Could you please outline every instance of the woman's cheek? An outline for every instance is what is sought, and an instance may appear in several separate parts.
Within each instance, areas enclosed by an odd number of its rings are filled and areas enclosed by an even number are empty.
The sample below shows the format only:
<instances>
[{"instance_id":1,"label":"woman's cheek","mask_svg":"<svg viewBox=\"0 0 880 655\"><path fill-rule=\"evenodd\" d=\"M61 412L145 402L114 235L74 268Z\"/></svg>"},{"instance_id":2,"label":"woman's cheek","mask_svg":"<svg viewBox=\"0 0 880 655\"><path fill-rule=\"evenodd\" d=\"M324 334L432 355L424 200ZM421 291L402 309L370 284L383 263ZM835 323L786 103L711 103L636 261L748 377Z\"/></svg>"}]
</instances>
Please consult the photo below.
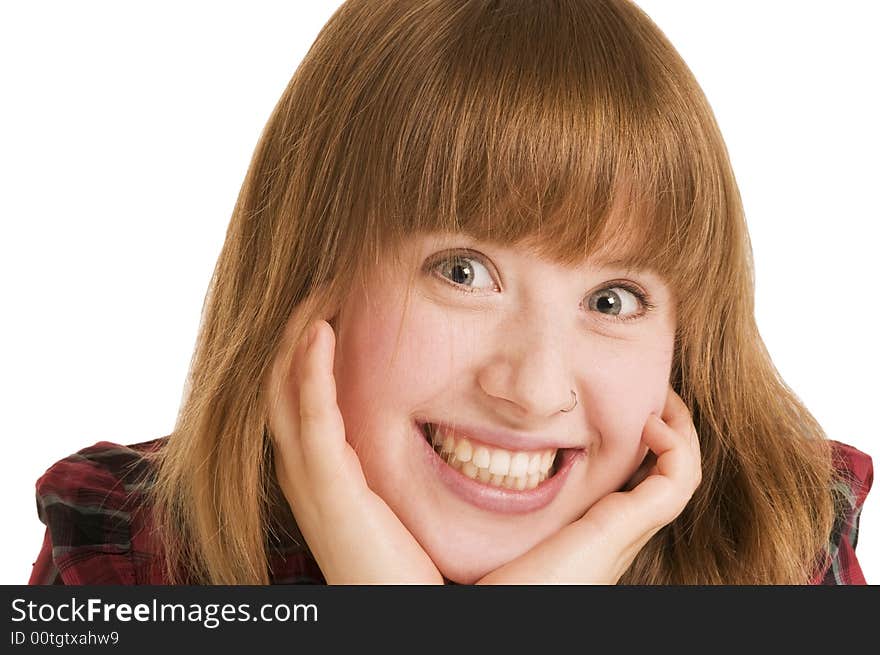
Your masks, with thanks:
<instances>
[{"instance_id":1,"label":"woman's cheek","mask_svg":"<svg viewBox=\"0 0 880 655\"><path fill-rule=\"evenodd\" d=\"M641 440L642 431L649 415L662 411L668 391L668 382L670 359L665 353L657 353L661 356L632 358L639 361L617 361L613 367L602 367L606 370L614 370L615 374L592 380L591 386L593 390L593 402L584 409L591 413L589 420L600 433L602 447L634 453L642 451Z\"/></svg>"},{"instance_id":2,"label":"woman's cheek","mask_svg":"<svg viewBox=\"0 0 880 655\"><path fill-rule=\"evenodd\" d=\"M454 385L463 383L464 377L459 373L472 363L481 346L479 342L481 332L477 320L457 320L441 307L426 303L420 305L416 298L405 316L399 338L395 329L396 353L388 369L388 376L394 379L399 388L405 388L412 392L412 400L419 403L428 401L446 393L454 393Z\"/></svg>"}]
</instances>

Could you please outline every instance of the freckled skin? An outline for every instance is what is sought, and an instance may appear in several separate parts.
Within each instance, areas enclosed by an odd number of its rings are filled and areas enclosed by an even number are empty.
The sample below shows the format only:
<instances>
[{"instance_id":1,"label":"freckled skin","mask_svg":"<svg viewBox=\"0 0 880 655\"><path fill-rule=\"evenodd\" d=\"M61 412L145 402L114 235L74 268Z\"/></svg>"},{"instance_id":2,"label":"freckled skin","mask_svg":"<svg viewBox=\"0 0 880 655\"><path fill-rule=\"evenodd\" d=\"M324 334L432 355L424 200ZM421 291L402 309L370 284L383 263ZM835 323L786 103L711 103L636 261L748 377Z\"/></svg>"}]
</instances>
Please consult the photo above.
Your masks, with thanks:
<instances>
[{"instance_id":1,"label":"freckled skin","mask_svg":"<svg viewBox=\"0 0 880 655\"><path fill-rule=\"evenodd\" d=\"M666 396L674 344L675 320L673 300L666 285L651 273L557 265L528 251L475 242L465 237L412 236L404 263L380 266L345 303L335 322L338 337L335 369L338 399L348 438L359 457L369 486L384 499L448 579L468 584L520 555L582 515L600 498L621 488L642 461L646 450L639 440L649 412L661 413ZM497 514L472 506L448 490L422 460L422 447L412 428L415 415L541 435L549 446L559 439L584 445L589 453L572 470L562 492L543 509L520 515ZM463 247L482 254L488 264L480 268L479 286L492 277L501 286L464 294L436 273L422 272L423 263L437 253ZM585 298L619 280L633 281L648 293L655 308L643 316L625 323L589 308ZM579 400L573 412L559 412L570 405L572 388Z\"/></svg>"}]
</instances>

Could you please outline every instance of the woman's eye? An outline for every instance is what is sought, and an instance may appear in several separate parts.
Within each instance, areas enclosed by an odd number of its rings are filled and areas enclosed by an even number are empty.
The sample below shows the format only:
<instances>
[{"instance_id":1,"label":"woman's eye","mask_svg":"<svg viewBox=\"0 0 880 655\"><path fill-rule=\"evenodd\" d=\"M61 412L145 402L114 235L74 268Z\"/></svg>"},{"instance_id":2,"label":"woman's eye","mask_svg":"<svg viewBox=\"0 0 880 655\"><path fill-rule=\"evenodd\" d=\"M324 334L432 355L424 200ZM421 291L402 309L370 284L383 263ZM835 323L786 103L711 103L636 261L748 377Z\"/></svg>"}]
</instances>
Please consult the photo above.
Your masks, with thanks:
<instances>
[{"instance_id":1,"label":"woman's eye","mask_svg":"<svg viewBox=\"0 0 880 655\"><path fill-rule=\"evenodd\" d=\"M608 315L623 318L634 318L638 315L645 304L644 298L637 292L619 286L615 286L602 289L592 294L589 298L589 309Z\"/></svg>"},{"instance_id":2,"label":"woman's eye","mask_svg":"<svg viewBox=\"0 0 880 655\"><path fill-rule=\"evenodd\" d=\"M459 286L466 287L470 290L483 289L493 290L499 288L488 268L475 257L456 254L448 256L436 261L432 269L445 279Z\"/></svg>"}]
</instances>

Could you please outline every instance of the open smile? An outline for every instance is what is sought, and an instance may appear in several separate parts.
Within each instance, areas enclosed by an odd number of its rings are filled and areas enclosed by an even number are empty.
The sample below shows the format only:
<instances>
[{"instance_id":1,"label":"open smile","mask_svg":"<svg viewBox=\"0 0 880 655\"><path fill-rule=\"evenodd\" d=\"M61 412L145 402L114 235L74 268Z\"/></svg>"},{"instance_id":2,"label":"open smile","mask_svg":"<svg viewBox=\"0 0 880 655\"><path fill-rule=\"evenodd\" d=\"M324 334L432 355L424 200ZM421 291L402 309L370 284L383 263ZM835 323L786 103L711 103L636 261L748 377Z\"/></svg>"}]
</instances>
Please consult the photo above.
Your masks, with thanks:
<instances>
[{"instance_id":1,"label":"open smile","mask_svg":"<svg viewBox=\"0 0 880 655\"><path fill-rule=\"evenodd\" d=\"M424 443L429 447L432 467L451 490L470 503L488 510L505 513L520 513L534 511L550 503L560 491L571 468L584 454L584 448L508 449L486 443L465 432L425 421L417 421L416 427Z\"/></svg>"}]
</instances>

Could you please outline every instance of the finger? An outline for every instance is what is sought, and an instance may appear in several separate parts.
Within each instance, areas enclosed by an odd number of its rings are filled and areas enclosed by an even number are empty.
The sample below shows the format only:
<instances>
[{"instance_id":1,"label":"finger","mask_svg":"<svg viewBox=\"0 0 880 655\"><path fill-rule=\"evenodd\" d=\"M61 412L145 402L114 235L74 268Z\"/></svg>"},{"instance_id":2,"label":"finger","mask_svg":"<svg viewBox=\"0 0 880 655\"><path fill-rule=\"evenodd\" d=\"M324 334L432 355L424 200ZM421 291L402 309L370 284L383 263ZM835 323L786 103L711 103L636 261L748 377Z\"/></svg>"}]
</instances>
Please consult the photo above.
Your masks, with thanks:
<instances>
[{"instance_id":1,"label":"finger","mask_svg":"<svg viewBox=\"0 0 880 655\"><path fill-rule=\"evenodd\" d=\"M642 435L643 441L656 456L656 464L657 472L661 475L677 479L686 475L690 469L691 459L689 446L684 436L653 414L647 418Z\"/></svg>"},{"instance_id":2,"label":"finger","mask_svg":"<svg viewBox=\"0 0 880 655\"><path fill-rule=\"evenodd\" d=\"M311 330L307 328L297 341L291 330L293 326L289 325L282 338L282 344L272 365L269 381L269 388L271 396L268 421L273 441L280 447L287 449L298 437L300 428L298 371L302 369L304 357Z\"/></svg>"},{"instance_id":3,"label":"finger","mask_svg":"<svg viewBox=\"0 0 880 655\"><path fill-rule=\"evenodd\" d=\"M667 478L673 482L675 487L690 494L698 485L702 476L699 447L692 422L688 422L683 428L684 432L674 429L652 413L645 423L645 428L642 434L642 441L657 455L656 468L657 475Z\"/></svg>"},{"instance_id":4,"label":"finger","mask_svg":"<svg viewBox=\"0 0 880 655\"><path fill-rule=\"evenodd\" d=\"M690 410L681 398L670 385L663 416L667 425L684 438L690 449L690 459L692 466L691 474L698 484L702 477L700 440Z\"/></svg>"},{"instance_id":5,"label":"finger","mask_svg":"<svg viewBox=\"0 0 880 655\"><path fill-rule=\"evenodd\" d=\"M278 352L271 368L269 386L271 397L268 413L268 422L275 455L275 471L278 482L292 508L294 501L302 496L297 489L308 480L300 440L299 379L311 330L308 328L297 333L300 323L291 320L285 329Z\"/></svg>"},{"instance_id":6,"label":"finger","mask_svg":"<svg viewBox=\"0 0 880 655\"><path fill-rule=\"evenodd\" d=\"M657 456L655 472L648 476L630 492L636 501L663 521L671 520L680 513L698 485L701 479L701 467L699 451L690 447L689 440L653 414L647 419L642 439Z\"/></svg>"},{"instance_id":7,"label":"finger","mask_svg":"<svg viewBox=\"0 0 880 655\"><path fill-rule=\"evenodd\" d=\"M676 432L680 434L690 441L697 442L697 436L690 411L687 406L681 398L670 385L668 391L664 408L661 414L662 420L671 428Z\"/></svg>"},{"instance_id":8,"label":"finger","mask_svg":"<svg viewBox=\"0 0 880 655\"><path fill-rule=\"evenodd\" d=\"M313 330L311 340L306 349L299 386L300 440L306 458L320 471L327 474L337 470L343 449L346 444L343 419L337 403L336 387L333 371L335 336L327 321L319 320Z\"/></svg>"}]
</instances>

